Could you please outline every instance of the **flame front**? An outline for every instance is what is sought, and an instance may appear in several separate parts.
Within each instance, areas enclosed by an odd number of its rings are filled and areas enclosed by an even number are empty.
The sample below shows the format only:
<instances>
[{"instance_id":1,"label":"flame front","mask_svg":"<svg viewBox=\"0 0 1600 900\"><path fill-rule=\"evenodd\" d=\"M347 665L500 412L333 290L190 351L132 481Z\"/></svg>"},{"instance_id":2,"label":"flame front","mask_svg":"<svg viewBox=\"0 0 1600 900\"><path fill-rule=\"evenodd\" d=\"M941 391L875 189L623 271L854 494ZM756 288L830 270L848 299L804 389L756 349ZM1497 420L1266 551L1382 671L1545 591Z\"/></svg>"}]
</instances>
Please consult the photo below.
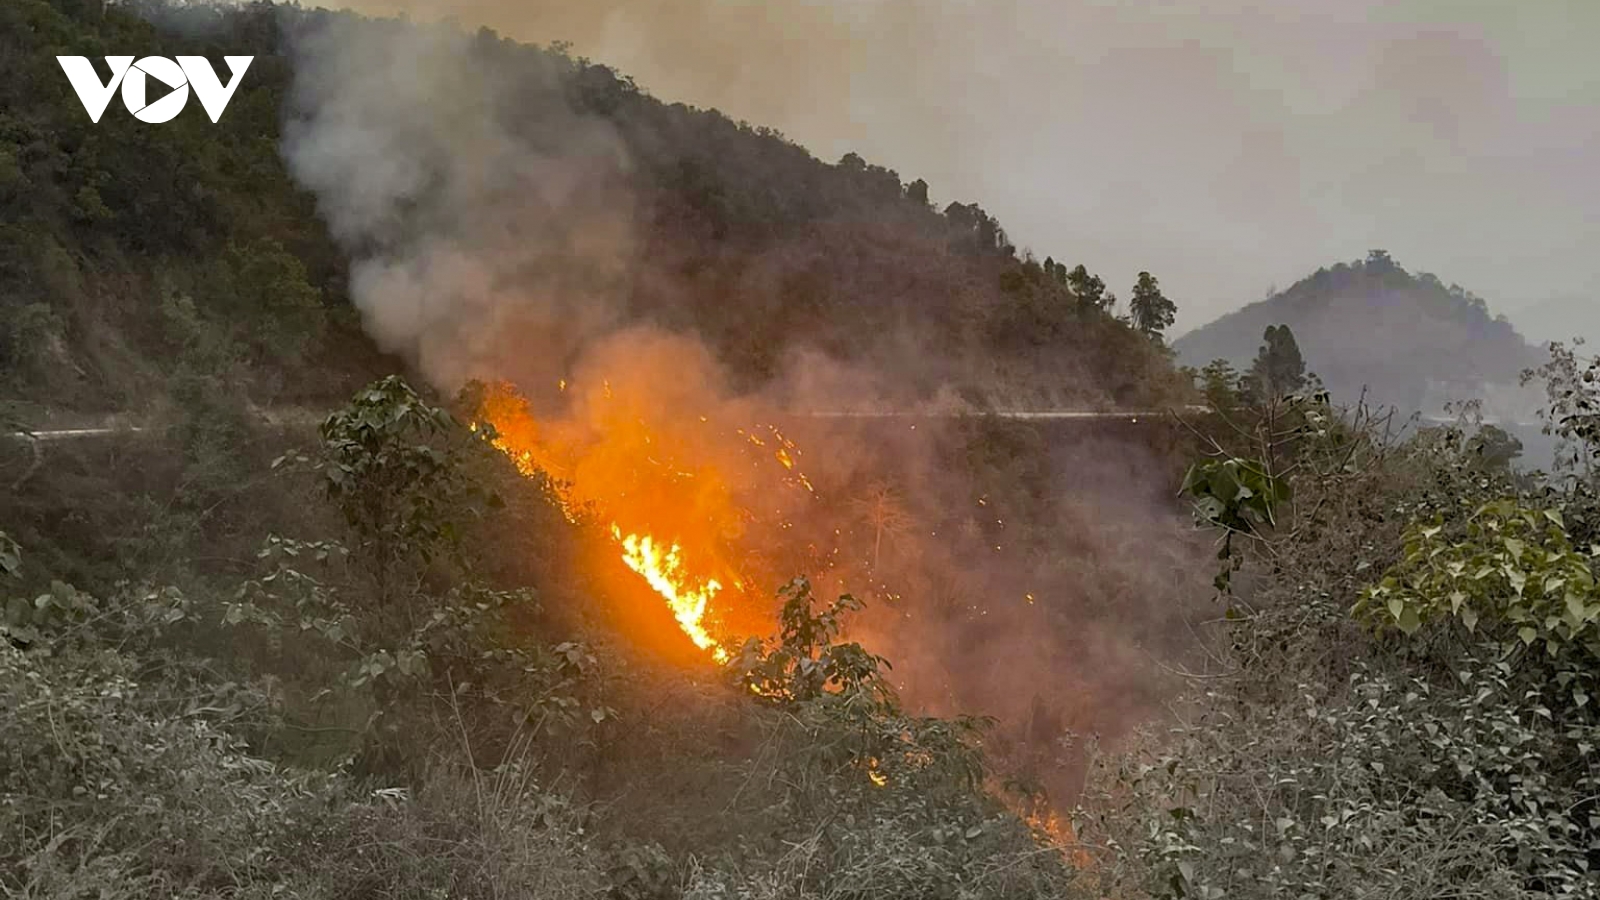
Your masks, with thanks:
<instances>
[{"instance_id":1,"label":"flame front","mask_svg":"<svg viewBox=\"0 0 1600 900\"><path fill-rule=\"evenodd\" d=\"M602 380L595 386L560 382L560 391L573 402L573 415L559 421L536 421L526 400L508 384L488 385L477 399L474 419L495 427L494 446L510 458L524 476L547 475L569 520L602 522L623 563L662 597L684 635L718 662L726 662L738 627L769 628L769 615L752 621L758 603L745 595L744 586L753 558L746 545L757 517L736 498L759 496L768 504L779 486L811 501L814 490L797 465L800 450L773 426L767 440L744 431L722 432L704 415L670 411L635 382ZM768 536L784 534L784 526L775 525ZM752 467L752 456L769 462Z\"/></svg>"},{"instance_id":2,"label":"flame front","mask_svg":"<svg viewBox=\"0 0 1600 900\"><path fill-rule=\"evenodd\" d=\"M619 526L613 523L610 532L623 548L623 561L631 569L643 577L652 588L666 600L682 630L699 647L710 652L718 663L727 661L728 653L705 629L704 620L711 601L723 586L715 579L704 580L697 588L684 570L680 547L674 544L664 548L648 535L623 534Z\"/></svg>"}]
</instances>

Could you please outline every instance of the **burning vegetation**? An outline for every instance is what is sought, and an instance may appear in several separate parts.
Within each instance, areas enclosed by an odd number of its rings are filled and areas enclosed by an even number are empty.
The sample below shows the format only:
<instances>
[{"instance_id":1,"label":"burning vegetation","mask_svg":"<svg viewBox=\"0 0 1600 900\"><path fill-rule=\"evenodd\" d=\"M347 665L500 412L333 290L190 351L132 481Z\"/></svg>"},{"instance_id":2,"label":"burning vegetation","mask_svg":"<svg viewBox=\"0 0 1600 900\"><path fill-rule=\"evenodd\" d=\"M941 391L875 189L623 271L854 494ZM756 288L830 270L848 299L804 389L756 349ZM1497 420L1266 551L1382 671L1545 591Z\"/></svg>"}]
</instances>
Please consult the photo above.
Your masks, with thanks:
<instances>
[{"instance_id":1,"label":"burning vegetation","mask_svg":"<svg viewBox=\"0 0 1600 900\"><path fill-rule=\"evenodd\" d=\"M570 522L591 521L613 543L616 555L664 601L686 637L718 663L725 663L743 636L770 631L771 601L749 586L775 583L772 566L760 543L791 533L797 508L815 500L814 488L797 463L802 450L773 425L732 428L708 415L675 416L635 394L638 381L587 383L562 379L559 390L571 414L566 419L537 420L528 401L508 382L479 385L469 392L474 429L490 430L490 443L513 460L522 475L548 477ZM765 500L758 513L753 497Z\"/></svg>"}]
</instances>

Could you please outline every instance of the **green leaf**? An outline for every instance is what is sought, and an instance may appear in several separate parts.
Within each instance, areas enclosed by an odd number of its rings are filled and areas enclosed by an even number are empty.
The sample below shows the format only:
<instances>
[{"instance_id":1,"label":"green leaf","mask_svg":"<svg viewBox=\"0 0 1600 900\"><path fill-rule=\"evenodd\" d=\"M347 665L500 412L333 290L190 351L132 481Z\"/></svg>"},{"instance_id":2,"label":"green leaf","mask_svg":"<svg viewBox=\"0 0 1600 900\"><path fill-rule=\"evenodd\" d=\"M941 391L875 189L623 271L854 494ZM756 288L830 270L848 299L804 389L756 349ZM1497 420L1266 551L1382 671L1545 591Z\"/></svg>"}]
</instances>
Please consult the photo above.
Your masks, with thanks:
<instances>
[{"instance_id":1,"label":"green leaf","mask_svg":"<svg viewBox=\"0 0 1600 900\"><path fill-rule=\"evenodd\" d=\"M1404 610L1398 622L1398 626L1405 635L1411 635L1420 629L1422 622L1414 606L1407 605Z\"/></svg>"},{"instance_id":2,"label":"green leaf","mask_svg":"<svg viewBox=\"0 0 1600 900\"><path fill-rule=\"evenodd\" d=\"M1575 627L1587 621L1586 606L1583 598L1574 592L1568 591L1565 597L1565 604L1569 619Z\"/></svg>"}]
</instances>

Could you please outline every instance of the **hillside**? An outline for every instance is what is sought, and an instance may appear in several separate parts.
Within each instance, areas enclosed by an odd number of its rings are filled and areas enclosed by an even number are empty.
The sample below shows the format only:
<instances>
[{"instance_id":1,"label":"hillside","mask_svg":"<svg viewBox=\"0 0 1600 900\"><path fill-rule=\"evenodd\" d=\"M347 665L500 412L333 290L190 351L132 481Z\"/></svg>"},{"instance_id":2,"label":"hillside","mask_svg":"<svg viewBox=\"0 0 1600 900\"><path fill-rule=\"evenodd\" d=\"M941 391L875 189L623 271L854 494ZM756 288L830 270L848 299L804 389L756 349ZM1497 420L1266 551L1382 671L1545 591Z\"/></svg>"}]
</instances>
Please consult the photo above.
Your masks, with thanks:
<instances>
[{"instance_id":1,"label":"hillside","mask_svg":"<svg viewBox=\"0 0 1600 900\"><path fill-rule=\"evenodd\" d=\"M1204 406L1169 418L976 415L984 405L1155 404L1193 396L1161 336L1173 307L1147 272L1130 291L1130 324L1088 267L1032 259L976 204L931 205L927 187L851 155L828 165L774 133L657 99L609 68L490 34L257 3L0 1L0 584L0 897L113 900L1154 900L1382 897L1517 900L1600 897L1600 413L1600 362L1562 354L1541 374L1567 468L1558 479L1516 470L1504 430L1435 425L1404 431L1298 391L1303 360L1280 328L1261 379L1207 373ZM1396 352L1309 357L1346 379L1387 361L1401 375L1498 378L1527 347L1470 296L1375 257L1297 284L1265 310ZM52 55L257 53L257 60L219 126L191 110L168 125L140 126L116 108L89 126ZM49 436L17 430L110 412L143 426ZM1260 339L1256 321L1234 325L1240 363ZM1389 331L1447 337L1417 351Z\"/></svg>"},{"instance_id":2,"label":"hillside","mask_svg":"<svg viewBox=\"0 0 1600 900\"><path fill-rule=\"evenodd\" d=\"M1523 417L1532 412L1518 387L1521 371L1540 363L1539 355L1504 317L1495 317L1481 298L1427 273L1411 274L1379 250L1364 260L1324 268L1268 299L1254 303L1183 336L1173 344L1183 364L1199 367L1215 359L1226 359L1242 370L1252 364L1267 327L1287 323L1294 333L1307 363L1340 402L1353 402L1366 387L1370 399L1408 411L1438 412L1447 400L1481 399L1498 412Z\"/></svg>"},{"instance_id":3,"label":"hillside","mask_svg":"<svg viewBox=\"0 0 1600 900\"><path fill-rule=\"evenodd\" d=\"M1160 428L1133 435L1088 428L1054 444L1029 424L947 415L908 420L808 415L853 408L1151 406L1187 389L1158 336L1167 314L1154 279L1141 279L1144 332L1113 315L1110 292L1086 267L1032 259L977 203L932 204L929 187L850 154L828 164L770 130L653 97L622 74L565 52L469 31L270 4L9 0L0 6L0 583L0 893L32 896L585 897L757 896L810 870L816 896L925 895L937 884L974 897L1059 897L1073 880L1052 811L1080 790L1090 751L1067 746L1069 730L1127 735L1163 696L1150 655L1173 650L1191 551L1169 488L1177 464ZM92 124L54 56L255 56L219 123L192 107L167 124L136 122L117 100ZM45 441L27 433L115 414L144 427L78 440ZM159 805L174 824L155 836L130 813Z\"/></svg>"},{"instance_id":4,"label":"hillside","mask_svg":"<svg viewBox=\"0 0 1600 900\"><path fill-rule=\"evenodd\" d=\"M996 222L973 203L931 207L927 185L850 155L830 165L768 129L731 121L720 113L657 100L622 74L555 49L519 45L486 31L471 35L258 3L238 8L130 3L99 16L97 2L22 0L0 8L0 375L5 393L33 419L60 409L123 411L157 404L180 373L224 378L259 404L329 400L386 365L380 350L427 369L418 341L374 325L383 312L350 291L351 250L403 256L444 235L458 251L472 240L473 266L503 266L485 278L528 282L533 271L554 273L537 289L583 311L530 325L568 333L542 371L520 373L542 383L563 373L594 330L641 322L698 336L735 384L750 390L769 382L800 353L871 363L914 399L953 394L986 404L1146 404L1172 385L1160 350L1067 287L1065 267L1046 269L1017 252ZM507 192L504 172L437 234L410 235L408 247L384 245L394 235L336 233L336 189L374 171L363 156L325 182L287 144L286 122L316 129L316 43L305 36L338 32L349 47L397 41L441 55L495 97L497 138L522 162L553 175ZM219 124L193 111L160 128L136 122L114 101L99 125L91 124L53 59L56 54L105 54L253 54L257 58ZM391 141L378 151L432 153L410 162L443 184L485 148L449 144L471 132L446 129ZM448 303L464 279L451 277L418 303ZM514 245L490 247L514 231ZM405 196L413 209L431 198Z\"/></svg>"}]
</instances>

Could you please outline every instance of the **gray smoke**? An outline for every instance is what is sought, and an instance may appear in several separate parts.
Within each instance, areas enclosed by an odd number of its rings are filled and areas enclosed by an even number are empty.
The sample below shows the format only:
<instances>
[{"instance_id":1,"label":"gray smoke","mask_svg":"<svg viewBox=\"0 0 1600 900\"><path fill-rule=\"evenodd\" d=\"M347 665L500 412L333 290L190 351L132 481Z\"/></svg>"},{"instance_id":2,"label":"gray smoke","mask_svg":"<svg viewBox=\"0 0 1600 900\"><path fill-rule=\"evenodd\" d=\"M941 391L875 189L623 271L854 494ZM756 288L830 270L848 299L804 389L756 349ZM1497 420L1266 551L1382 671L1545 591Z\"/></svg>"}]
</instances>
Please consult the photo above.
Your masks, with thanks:
<instances>
[{"instance_id":1,"label":"gray smoke","mask_svg":"<svg viewBox=\"0 0 1600 900\"><path fill-rule=\"evenodd\" d=\"M625 183L629 163L623 147L606 123L569 112L547 60L529 55L520 65L489 66L485 54L471 52L474 39L452 28L369 22L329 18L295 41L294 114L287 125L284 152L294 177L314 192L333 233L353 256L351 293L372 335L384 349L407 357L440 387L450 389L473 377L556 378L583 344L614 324L631 275L634 201ZM541 123L539 133L519 132L519 121Z\"/></svg>"},{"instance_id":2,"label":"gray smoke","mask_svg":"<svg viewBox=\"0 0 1600 900\"><path fill-rule=\"evenodd\" d=\"M614 422L583 398L610 387L640 422L658 416L668 429L708 419L740 427L781 418L785 409L823 409L894 395L939 363L921 352L863 371L797 347L787 369L755 396L727 391L713 356L695 334L668 334L629 310L630 291L646 279L661 297L694 290L649 267L637 247L641 204L630 182L629 156L612 124L573 112L564 95L560 58L447 28L313 14L303 21L291 47L296 74L284 152L294 176L314 193L334 236L352 257L351 293L374 339L450 391L471 378L512 381L534 396L536 410L581 443L601 447ZM921 428L813 420L793 428L805 468L823 489L811 504L753 528L740 539L753 556L765 557L772 586L812 565L820 593L850 590L873 598L858 635L876 651L901 662L895 673L912 702L927 710L1001 714L1013 740L1050 749L1064 729L1120 731L1156 707L1164 692L1149 654L1168 655L1178 643L1185 600L1205 595L1195 582L1204 569L1178 527L1159 456L1107 438L1043 448L989 466L996 484L1025 484L1018 494L973 500L980 491L975 473L951 472L966 438L948 422ZM709 466L739 482L744 442L683 438ZM539 389L569 375L585 387L540 410ZM905 507L888 533L873 524L871 496ZM770 515L774 496L751 479L746 508ZM1060 530L1022 539L1013 510Z\"/></svg>"}]
</instances>

